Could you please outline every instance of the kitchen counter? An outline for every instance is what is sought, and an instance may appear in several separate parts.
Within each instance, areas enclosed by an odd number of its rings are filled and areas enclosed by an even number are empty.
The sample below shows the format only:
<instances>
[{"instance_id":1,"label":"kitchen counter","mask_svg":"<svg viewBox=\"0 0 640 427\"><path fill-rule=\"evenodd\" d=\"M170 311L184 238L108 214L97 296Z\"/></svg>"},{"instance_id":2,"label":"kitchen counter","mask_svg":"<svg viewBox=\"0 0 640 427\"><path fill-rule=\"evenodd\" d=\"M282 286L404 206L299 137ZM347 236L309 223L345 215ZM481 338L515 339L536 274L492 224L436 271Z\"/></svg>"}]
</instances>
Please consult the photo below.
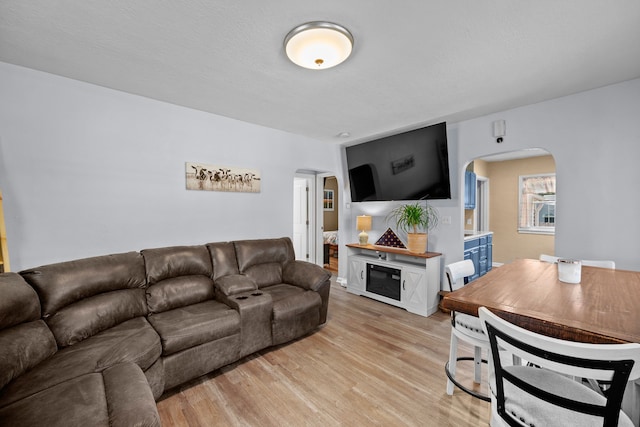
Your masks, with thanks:
<instances>
[{"instance_id":1,"label":"kitchen counter","mask_svg":"<svg viewBox=\"0 0 640 427\"><path fill-rule=\"evenodd\" d=\"M476 238L489 235L491 235L494 233L491 231L479 231L465 230L464 233L464 241L467 241Z\"/></svg>"}]
</instances>

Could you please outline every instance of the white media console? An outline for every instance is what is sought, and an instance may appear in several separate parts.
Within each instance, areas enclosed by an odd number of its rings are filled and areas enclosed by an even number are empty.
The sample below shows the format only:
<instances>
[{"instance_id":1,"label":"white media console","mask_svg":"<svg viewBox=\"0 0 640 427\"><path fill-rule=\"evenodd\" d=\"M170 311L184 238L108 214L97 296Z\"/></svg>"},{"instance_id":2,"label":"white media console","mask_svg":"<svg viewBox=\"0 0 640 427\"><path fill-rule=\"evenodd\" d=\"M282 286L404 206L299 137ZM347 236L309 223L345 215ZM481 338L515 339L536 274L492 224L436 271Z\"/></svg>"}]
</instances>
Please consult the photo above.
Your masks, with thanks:
<instances>
[{"instance_id":1,"label":"white media console","mask_svg":"<svg viewBox=\"0 0 640 427\"><path fill-rule=\"evenodd\" d=\"M405 249L371 245L347 244L348 269L347 284L347 292L364 296L405 309L409 312L424 316L431 316L438 308L441 275L440 271L441 253L428 252L420 254L411 253Z\"/></svg>"}]
</instances>

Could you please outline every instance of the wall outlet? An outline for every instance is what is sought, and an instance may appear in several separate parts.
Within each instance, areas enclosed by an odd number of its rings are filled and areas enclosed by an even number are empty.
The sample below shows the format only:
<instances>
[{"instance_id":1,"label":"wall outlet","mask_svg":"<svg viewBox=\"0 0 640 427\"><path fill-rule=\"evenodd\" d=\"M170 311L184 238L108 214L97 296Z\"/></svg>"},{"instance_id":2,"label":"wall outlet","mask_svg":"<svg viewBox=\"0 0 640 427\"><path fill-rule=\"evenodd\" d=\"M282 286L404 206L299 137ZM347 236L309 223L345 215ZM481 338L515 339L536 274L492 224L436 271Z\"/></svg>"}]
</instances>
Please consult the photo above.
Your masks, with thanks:
<instances>
[{"instance_id":1,"label":"wall outlet","mask_svg":"<svg viewBox=\"0 0 640 427\"><path fill-rule=\"evenodd\" d=\"M466 224L468 225L472 225L472 221L469 217L469 220L468 218Z\"/></svg>"},{"instance_id":2,"label":"wall outlet","mask_svg":"<svg viewBox=\"0 0 640 427\"><path fill-rule=\"evenodd\" d=\"M452 216L443 216L442 219L442 224L445 225L451 225L452 218L450 217Z\"/></svg>"}]
</instances>

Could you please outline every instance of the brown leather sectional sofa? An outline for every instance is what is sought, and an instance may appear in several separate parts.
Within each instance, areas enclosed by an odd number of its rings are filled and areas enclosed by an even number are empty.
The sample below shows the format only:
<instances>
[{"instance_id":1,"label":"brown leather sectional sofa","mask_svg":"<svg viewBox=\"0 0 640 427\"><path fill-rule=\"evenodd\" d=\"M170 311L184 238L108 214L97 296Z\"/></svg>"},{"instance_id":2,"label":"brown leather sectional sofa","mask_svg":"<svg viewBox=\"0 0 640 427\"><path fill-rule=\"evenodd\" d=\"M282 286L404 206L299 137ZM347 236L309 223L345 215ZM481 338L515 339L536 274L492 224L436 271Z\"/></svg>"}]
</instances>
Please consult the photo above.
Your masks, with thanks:
<instances>
[{"instance_id":1,"label":"brown leather sectional sofa","mask_svg":"<svg viewBox=\"0 0 640 427\"><path fill-rule=\"evenodd\" d=\"M0 426L151 426L160 424L155 402L164 391L226 365L259 350L303 336L326 322L331 275L317 265L295 260L292 242L287 238L212 243L200 246L169 247L96 257L49 265L14 273L0 273Z\"/></svg>"}]
</instances>

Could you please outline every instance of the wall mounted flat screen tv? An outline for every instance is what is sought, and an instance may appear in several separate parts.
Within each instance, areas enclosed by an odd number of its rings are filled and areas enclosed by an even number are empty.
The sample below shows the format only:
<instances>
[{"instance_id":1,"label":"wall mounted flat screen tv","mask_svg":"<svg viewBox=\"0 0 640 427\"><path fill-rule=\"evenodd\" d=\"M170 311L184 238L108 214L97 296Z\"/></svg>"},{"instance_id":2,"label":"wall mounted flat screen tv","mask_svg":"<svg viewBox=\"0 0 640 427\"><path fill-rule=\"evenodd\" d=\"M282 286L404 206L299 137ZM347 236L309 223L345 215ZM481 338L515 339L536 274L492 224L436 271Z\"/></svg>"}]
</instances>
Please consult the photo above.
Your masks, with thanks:
<instances>
[{"instance_id":1,"label":"wall mounted flat screen tv","mask_svg":"<svg viewBox=\"0 0 640 427\"><path fill-rule=\"evenodd\" d=\"M448 157L446 122L347 147L346 155L352 202L404 200L442 199L451 199Z\"/></svg>"}]
</instances>

